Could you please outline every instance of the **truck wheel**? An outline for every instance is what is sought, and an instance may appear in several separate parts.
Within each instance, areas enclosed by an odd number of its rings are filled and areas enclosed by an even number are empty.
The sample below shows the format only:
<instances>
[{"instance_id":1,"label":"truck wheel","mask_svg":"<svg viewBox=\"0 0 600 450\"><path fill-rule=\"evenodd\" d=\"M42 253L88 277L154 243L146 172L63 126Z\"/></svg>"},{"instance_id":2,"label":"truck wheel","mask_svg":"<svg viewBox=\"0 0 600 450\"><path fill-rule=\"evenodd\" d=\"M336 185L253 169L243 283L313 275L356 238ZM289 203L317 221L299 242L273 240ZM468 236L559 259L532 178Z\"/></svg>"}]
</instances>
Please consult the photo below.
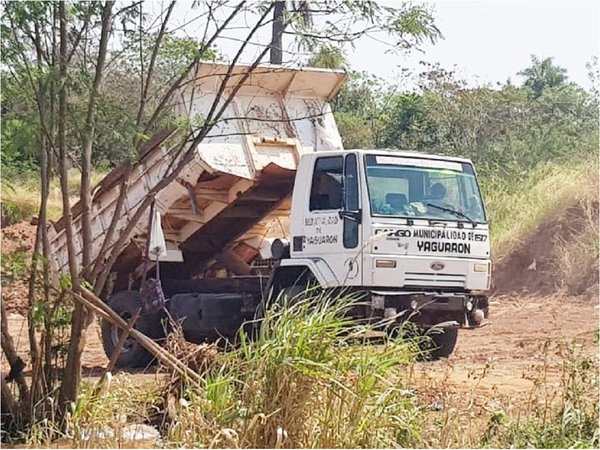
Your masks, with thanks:
<instances>
[{"instance_id":1,"label":"truck wheel","mask_svg":"<svg viewBox=\"0 0 600 450\"><path fill-rule=\"evenodd\" d=\"M433 360L449 357L452 353L457 343L458 331L458 327L446 327L442 330L426 334L431 340L424 345L428 348L424 349L428 352L428 359Z\"/></svg>"},{"instance_id":2,"label":"truck wheel","mask_svg":"<svg viewBox=\"0 0 600 450\"><path fill-rule=\"evenodd\" d=\"M116 364L116 368L132 368L147 367L154 359L153 355L140 345L136 340L129 336L126 340ZM107 303L118 315L126 321L130 320L138 309L142 306L140 293L136 291L122 291L111 296ZM164 330L161 321L162 313L154 314L140 316L134 328L142 333L155 340L164 337ZM108 359L113 354L123 331L118 327L104 320L101 323L101 331L103 347Z\"/></svg>"},{"instance_id":3,"label":"truck wheel","mask_svg":"<svg viewBox=\"0 0 600 450\"><path fill-rule=\"evenodd\" d=\"M289 305L293 302L296 302L301 299L301 294L307 290L307 287L303 285L295 285L284 288L281 292L278 299L281 305Z\"/></svg>"}]
</instances>

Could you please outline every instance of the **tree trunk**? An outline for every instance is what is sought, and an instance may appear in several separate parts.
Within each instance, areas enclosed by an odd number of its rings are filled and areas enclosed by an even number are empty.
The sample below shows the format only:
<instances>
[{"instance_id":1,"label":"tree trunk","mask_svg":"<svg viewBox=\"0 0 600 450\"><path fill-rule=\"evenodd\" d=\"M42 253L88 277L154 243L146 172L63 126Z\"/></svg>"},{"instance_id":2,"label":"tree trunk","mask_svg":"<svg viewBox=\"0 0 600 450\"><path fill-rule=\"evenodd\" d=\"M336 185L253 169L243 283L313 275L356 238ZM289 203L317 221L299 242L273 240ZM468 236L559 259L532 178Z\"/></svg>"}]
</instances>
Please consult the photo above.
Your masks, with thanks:
<instances>
[{"instance_id":1,"label":"tree trunk","mask_svg":"<svg viewBox=\"0 0 600 450\"><path fill-rule=\"evenodd\" d=\"M285 1L275 1L274 4L273 18L272 33L272 39L270 47L270 64L282 64L283 53L282 49L283 45L283 33L285 28L284 19L284 14L286 10L286 6Z\"/></svg>"},{"instance_id":2,"label":"tree trunk","mask_svg":"<svg viewBox=\"0 0 600 450\"><path fill-rule=\"evenodd\" d=\"M80 191L82 206L82 236L83 240L82 253L83 278L87 279L88 275L91 270L91 255L92 247L91 224L91 177L93 169L92 166L92 149L94 140L95 132L96 105L98 97L98 92L102 79L106 58L107 48L112 20L112 7L114 2L108 0L103 7L101 18L101 34L93 84L90 90L85 126L85 132L82 144L82 159L81 186Z\"/></svg>"},{"instance_id":3,"label":"tree trunk","mask_svg":"<svg viewBox=\"0 0 600 450\"><path fill-rule=\"evenodd\" d=\"M59 166L63 211L67 241L69 268L71 282L74 288L79 287L77 258L75 248L71 209L69 200L68 187L68 158L66 146L67 93L67 47L68 39L66 10L64 2L59 2L59 70L58 127L57 140L60 161ZM62 415L68 411L70 403L75 400L80 381L80 354L79 349L83 347L82 336L76 331L82 328L82 321L81 306L76 304L73 316L70 347L68 352L66 365L59 398L59 407Z\"/></svg>"}]
</instances>

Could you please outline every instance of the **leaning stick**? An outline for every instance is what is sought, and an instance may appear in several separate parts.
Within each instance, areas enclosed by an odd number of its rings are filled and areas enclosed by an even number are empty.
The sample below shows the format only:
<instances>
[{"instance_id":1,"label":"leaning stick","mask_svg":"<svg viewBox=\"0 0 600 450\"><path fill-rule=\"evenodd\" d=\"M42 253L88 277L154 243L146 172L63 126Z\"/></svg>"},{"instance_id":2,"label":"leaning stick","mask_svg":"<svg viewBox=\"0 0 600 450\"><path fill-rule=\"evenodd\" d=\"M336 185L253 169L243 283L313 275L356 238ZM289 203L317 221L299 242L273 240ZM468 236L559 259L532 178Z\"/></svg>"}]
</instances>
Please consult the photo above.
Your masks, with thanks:
<instances>
[{"instance_id":1,"label":"leaning stick","mask_svg":"<svg viewBox=\"0 0 600 450\"><path fill-rule=\"evenodd\" d=\"M163 363L184 377L188 377L195 386L200 390L203 383L203 379L199 374L192 370L165 350L144 334L135 329L131 329L130 335L147 350ZM68 291L74 298L86 306L99 314L102 318L124 330L129 326L124 320L99 298L89 291L80 287L80 294L70 289Z\"/></svg>"},{"instance_id":2,"label":"leaning stick","mask_svg":"<svg viewBox=\"0 0 600 450\"><path fill-rule=\"evenodd\" d=\"M126 341L131 331L135 325L139 317L141 312L141 308L138 308L135 313L133 317L129 320L127 328L123 331L115 348L110 358L109 362L96 386L95 392L98 392L99 389L105 381L107 377L107 374L113 370L117 362L118 358L121 354Z\"/></svg>"}]
</instances>

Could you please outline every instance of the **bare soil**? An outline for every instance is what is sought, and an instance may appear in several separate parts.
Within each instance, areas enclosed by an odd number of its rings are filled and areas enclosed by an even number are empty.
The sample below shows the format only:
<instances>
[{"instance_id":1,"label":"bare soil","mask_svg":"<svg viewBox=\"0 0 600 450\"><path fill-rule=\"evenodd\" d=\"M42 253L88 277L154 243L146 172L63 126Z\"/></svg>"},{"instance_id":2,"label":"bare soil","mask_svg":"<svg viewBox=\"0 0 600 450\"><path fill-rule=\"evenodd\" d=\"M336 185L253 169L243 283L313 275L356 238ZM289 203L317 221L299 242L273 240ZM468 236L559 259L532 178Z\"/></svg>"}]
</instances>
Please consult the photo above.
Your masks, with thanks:
<instances>
[{"instance_id":1,"label":"bare soil","mask_svg":"<svg viewBox=\"0 0 600 450\"><path fill-rule=\"evenodd\" d=\"M480 329L461 331L455 352L447 359L434 362L417 363L412 370L412 381L432 392L432 400L438 399L442 393L434 391L436 385L445 389L452 385L456 392L465 392L477 394L482 398L495 394L504 395L514 399L527 397L544 371L547 378L556 380L560 375L561 365L565 359L565 345L587 356L596 356L598 352L598 339L599 306L597 297L576 298L555 294L545 296L535 295L492 296L490 308L490 325Z\"/></svg>"}]
</instances>

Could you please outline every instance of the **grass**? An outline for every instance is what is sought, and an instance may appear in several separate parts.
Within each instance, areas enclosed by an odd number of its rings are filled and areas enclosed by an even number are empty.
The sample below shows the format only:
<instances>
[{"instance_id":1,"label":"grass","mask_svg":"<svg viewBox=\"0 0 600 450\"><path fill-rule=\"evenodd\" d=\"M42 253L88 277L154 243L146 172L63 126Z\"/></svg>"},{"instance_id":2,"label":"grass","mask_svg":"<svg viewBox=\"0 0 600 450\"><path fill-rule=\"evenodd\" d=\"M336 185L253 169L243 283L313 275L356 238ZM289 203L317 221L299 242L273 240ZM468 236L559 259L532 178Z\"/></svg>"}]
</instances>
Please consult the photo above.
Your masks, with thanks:
<instances>
[{"instance_id":1,"label":"grass","mask_svg":"<svg viewBox=\"0 0 600 450\"><path fill-rule=\"evenodd\" d=\"M514 397L488 389L483 397L479 388L487 385L488 365L469 374L469 387L449 380L427 381L418 390L407 387L405 373L411 372L415 354L410 345L400 340L387 340L376 346L357 341L356 334L368 330L370 326L349 320L343 314L353 298L334 299L315 296L298 301L286 311L270 310L266 317L267 324L255 341L242 339L238 346L224 353L212 346L184 343L175 335L167 345L185 361L204 374L203 389L193 389L184 380L166 372L163 383L143 383L126 375L115 376L99 389L86 383L73 406L64 432L49 419L35 424L25 436L26 445L92 448L115 448L159 446L165 448L298 448L393 448L598 448L598 361L586 347L575 341L550 340L540 343L538 357L522 375L533 383L530 392ZM131 442L123 439L122 434L127 424L153 422L161 431L160 441ZM432 396L439 399L439 407L431 405Z\"/></svg>"},{"instance_id":2,"label":"grass","mask_svg":"<svg viewBox=\"0 0 600 450\"><path fill-rule=\"evenodd\" d=\"M522 394L502 394L490 388L479 390L480 386L486 386L488 371L493 367L486 365L469 373L470 389L459 386L447 379L440 380L437 384L430 380L427 385L434 387L440 406L434 409L430 406L426 389L421 394L419 413L422 439L418 447L428 448L598 448L598 360L575 341L558 341L550 339L540 343L539 356L522 374L523 378L530 380L533 387Z\"/></svg>"},{"instance_id":3,"label":"grass","mask_svg":"<svg viewBox=\"0 0 600 450\"><path fill-rule=\"evenodd\" d=\"M3 219L10 224L30 219L38 214L40 203L40 181L36 174L29 174L20 176L6 177L1 184L1 193L3 209ZM59 178L55 178L51 181L48 202L48 216L49 220L58 220L62 215L62 201ZM79 198L80 182L80 173L76 168L69 170L68 190L71 205L75 204ZM107 174L104 172L94 172L92 176L92 186L95 186Z\"/></svg>"},{"instance_id":4,"label":"grass","mask_svg":"<svg viewBox=\"0 0 600 450\"><path fill-rule=\"evenodd\" d=\"M542 164L518 180L503 179L491 177L484 179L482 184L491 226L492 255L496 261L500 261L514 249L522 245L538 226L550 217L560 215L566 208L577 204L588 205L598 200L598 155L592 155L585 159L564 164L555 162Z\"/></svg>"},{"instance_id":5,"label":"grass","mask_svg":"<svg viewBox=\"0 0 600 450\"><path fill-rule=\"evenodd\" d=\"M357 345L355 334L367 330L370 326L348 319L344 314L355 299L309 296L284 309L269 310L257 339L250 340L242 334L238 348L217 357L206 372L206 387L203 393L189 389L181 391L185 401L170 401L177 407L167 426L167 440L177 446L214 447L258 447L265 448L298 447L403 447L415 445L418 440L412 394L394 376L394 368L413 361L415 354L411 346L399 339L386 340L381 346Z\"/></svg>"}]
</instances>

